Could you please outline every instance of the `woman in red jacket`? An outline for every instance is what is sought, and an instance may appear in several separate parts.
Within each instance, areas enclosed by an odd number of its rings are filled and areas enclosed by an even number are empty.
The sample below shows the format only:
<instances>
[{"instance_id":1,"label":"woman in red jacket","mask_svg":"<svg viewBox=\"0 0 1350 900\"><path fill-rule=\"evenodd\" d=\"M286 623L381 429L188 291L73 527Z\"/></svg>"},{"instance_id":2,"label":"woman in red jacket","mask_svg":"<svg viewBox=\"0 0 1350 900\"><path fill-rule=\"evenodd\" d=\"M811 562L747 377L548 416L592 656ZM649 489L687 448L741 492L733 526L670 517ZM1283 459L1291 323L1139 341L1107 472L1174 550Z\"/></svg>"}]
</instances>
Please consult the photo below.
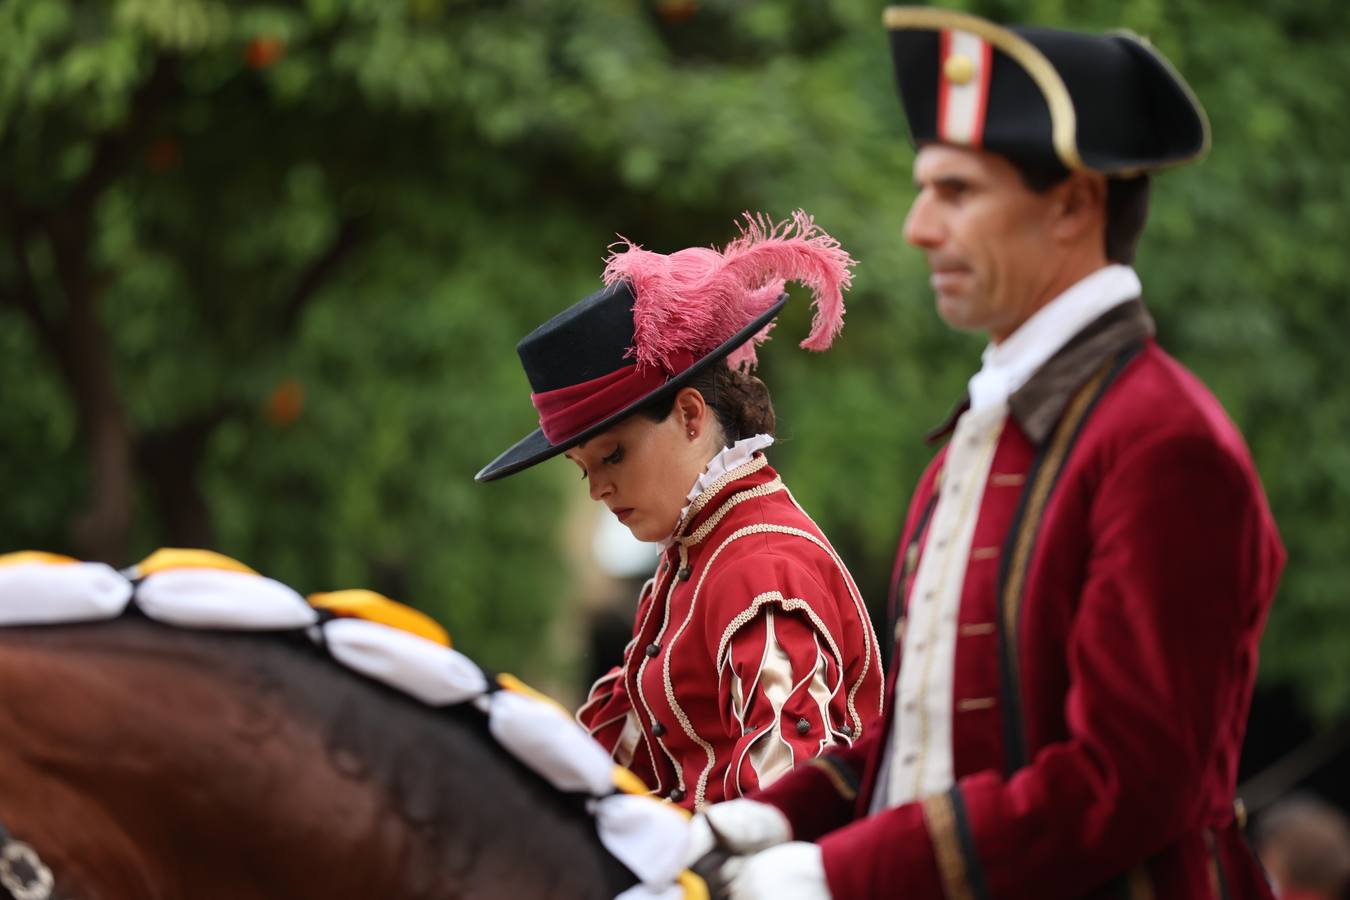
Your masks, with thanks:
<instances>
[{"instance_id":1,"label":"woman in red jacket","mask_svg":"<svg viewBox=\"0 0 1350 900\"><path fill-rule=\"evenodd\" d=\"M852 259L803 212L779 227L754 218L726 249L690 248L666 256L629 244L608 259L604 288L536 328L518 346L541 426L478 473L480 482L502 477L562 453L578 467L593 499L603 502L639 539L663 544L658 570L642 589L632 638L619 665L594 685L577 718L624 765L631 767L655 792L687 808L698 808L760 787L832 746L853 744L869 729L881 710L882 676L877 644L861 597L845 566L814 522L797 504L763 454L773 440L773 413L766 386L748 372L777 312L786 304L785 281L799 280L813 291L816 315L804 348L823 351L840 330Z\"/></svg>"}]
</instances>

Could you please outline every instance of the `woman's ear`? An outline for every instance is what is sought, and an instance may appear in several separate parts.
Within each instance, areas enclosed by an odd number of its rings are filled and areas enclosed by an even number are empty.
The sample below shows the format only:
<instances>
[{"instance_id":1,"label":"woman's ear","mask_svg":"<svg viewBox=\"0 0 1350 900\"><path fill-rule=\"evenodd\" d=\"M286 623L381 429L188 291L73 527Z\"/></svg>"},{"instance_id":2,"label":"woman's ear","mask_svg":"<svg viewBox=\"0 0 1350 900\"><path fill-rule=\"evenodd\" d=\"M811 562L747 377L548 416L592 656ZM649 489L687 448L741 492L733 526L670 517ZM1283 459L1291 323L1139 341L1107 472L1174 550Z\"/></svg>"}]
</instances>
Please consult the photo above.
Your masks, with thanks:
<instances>
[{"instance_id":1,"label":"woman's ear","mask_svg":"<svg viewBox=\"0 0 1350 900\"><path fill-rule=\"evenodd\" d=\"M684 387L676 395L672 414L678 416L679 425L689 439L694 440L704 433L708 425L711 414L703 395L696 388Z\"/></svg>"}]
</instances>

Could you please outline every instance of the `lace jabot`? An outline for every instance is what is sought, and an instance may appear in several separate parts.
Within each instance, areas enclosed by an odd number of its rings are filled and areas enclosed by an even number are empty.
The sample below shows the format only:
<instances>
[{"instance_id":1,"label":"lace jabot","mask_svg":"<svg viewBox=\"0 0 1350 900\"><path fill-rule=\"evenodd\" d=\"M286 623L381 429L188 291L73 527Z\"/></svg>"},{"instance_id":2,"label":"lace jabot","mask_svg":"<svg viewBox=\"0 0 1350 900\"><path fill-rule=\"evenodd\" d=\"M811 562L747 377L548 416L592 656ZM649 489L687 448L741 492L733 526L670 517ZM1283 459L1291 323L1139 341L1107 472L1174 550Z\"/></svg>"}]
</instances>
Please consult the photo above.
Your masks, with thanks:
<instances>
[{"instance_id":1,"label":"lace jabot","mask_svg":"<svg viewBox=\"0 0 1350 900\"><path fill-rule=\"evenodd\" d=\"M712 457L687 494L686 502L677 520L676 531L683 522L695 500L715 482L729 472L749 462L756 452L768 447L774 442L774 438L767 434L758 434L725 447ZM674 540L673 534L660 542L663 549L670 546Z\"/></svg>"}]
</instances>

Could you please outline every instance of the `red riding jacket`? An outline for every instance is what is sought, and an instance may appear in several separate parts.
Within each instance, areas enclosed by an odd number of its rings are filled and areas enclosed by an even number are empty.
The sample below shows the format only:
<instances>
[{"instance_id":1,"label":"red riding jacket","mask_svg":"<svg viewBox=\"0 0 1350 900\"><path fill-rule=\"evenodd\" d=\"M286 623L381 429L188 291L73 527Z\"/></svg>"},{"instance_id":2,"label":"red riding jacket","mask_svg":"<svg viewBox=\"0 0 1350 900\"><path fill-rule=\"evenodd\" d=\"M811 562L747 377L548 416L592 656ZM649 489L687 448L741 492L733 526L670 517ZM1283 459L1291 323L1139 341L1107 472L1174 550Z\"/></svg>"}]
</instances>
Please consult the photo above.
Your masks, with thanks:
<instances>
[{"instance_id":1,"label":"red riding jacket","mask_svg":"<svg viewBox=\"0 0 1350 900\"><path fill-rule=\"evenodd\" d=\"M870 732L881 710L882 672L876 637L856 585L823 534L796 503L761 453L727 473L696 498L640 598L633 636L621 664L596 683L577 720L657 792L688 808L699 808L764 785L797 763L832 747L848 747Z\"/></svg>"},{"instance_id":2,"label":"red riding jacket","mask_svg":"<svg viewBox=\"0 0 1350 900\"><path fill-rule=\"evenodd\" d=\"M1152 341L1149 317L1137 301L1113 309L1074 339L1013 396L978 512L972 546L991 550L970 556L960 599L949 721L955 780L951 790L868 815L898 701L887 703L887 721L861 742L803 767L757 796L787 813L797 839L819 841L831 894L838 900L861 898L1265 898L1271 895L1235 821L1233 788L1257 662L1257 645L1285 555L1243 439L1207 389ZM908 610L915 562L928 543L927 510L941 483L945 449L922 477L908 517L897 573L901 609ZM906 660L896 658L890 690Z\"/></svg>"}]
</instances>

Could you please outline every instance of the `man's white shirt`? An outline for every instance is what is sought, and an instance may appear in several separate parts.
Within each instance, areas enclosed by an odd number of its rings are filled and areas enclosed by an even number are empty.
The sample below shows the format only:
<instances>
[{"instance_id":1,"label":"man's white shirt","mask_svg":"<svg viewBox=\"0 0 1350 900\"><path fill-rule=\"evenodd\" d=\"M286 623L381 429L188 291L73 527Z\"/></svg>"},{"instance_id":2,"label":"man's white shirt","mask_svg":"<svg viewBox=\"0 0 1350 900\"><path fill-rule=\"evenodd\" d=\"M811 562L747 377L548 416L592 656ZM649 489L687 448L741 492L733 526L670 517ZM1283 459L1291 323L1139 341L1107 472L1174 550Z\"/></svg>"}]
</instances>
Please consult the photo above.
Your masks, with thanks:
<instances>
[{"instance_id":1,"label":"man's white shirt","mask_svg":"<svg viewBox=\"0 0 1350 900\"><path fill-rule=\"evenodd\" d=\"M1038 311L1002 343L990 344L983 353L983 366L969 381L970 408L958 419L948 450L922 556L915 577L903 637L902 666L891 701L894 712L871 809L875 812L950 789L955 780L952 741L952 719L956 643L961 599L972 540L993 458L1007 415L1009 398L1075 335L1112 308L1141 295L1141 284L1133 268L1112 264L1085 277Z\"/></svg>"}]
</instances>

